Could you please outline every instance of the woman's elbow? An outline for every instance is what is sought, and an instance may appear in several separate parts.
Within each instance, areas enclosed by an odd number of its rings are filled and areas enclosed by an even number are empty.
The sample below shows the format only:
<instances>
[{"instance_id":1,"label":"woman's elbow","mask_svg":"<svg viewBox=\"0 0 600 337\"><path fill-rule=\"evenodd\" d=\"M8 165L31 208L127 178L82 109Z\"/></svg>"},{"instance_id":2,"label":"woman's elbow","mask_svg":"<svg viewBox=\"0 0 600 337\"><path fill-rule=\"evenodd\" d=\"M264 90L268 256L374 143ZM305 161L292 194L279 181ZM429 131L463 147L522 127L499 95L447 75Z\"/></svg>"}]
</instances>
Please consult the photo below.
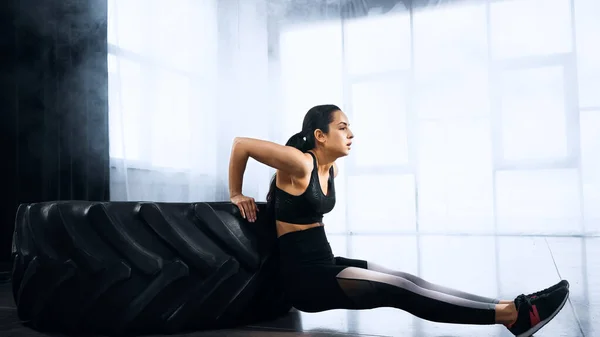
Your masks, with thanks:
<instances>
[{"instance_id":1,"label":"woman's elbow","mask_svg":"<svg viewBox=\"0 0 600 337\"><path fill-rule=\"evenodd\" d=\"M239 151L241 147L242 149L243 143L243 137L235 137L232 142L232 151Z\"/></svg>"}]
</instances>

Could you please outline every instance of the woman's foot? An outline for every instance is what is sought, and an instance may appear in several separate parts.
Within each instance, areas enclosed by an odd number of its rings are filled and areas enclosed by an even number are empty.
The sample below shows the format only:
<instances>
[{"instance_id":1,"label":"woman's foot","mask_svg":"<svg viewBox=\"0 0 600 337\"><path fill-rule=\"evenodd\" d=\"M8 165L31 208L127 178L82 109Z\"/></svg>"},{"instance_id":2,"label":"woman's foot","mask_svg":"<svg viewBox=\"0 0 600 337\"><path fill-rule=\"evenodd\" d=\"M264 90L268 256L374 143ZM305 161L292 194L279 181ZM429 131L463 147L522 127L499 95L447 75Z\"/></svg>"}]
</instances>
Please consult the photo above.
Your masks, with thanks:
<instances>
[{"instance_id":1,"label":"woman's foot","mask_svg":"<svg viewBox=\"0 0 600 337\"><path fill-rule=\"evenodd\" d=\"M569 289L570 285L568 281L566 280L562 280L550 287L537 292L531 294L525 295L525 297L533 299L541 295L547 294L552 292L560 288L564 287L568 289ZM512 304L515 302L512 300L502 300L498 303L501 304Z\"/></svg>"},{"instance_id":2,"label":"woman's foot","mask_svg":"<svg viewBox=\"0 0 600 337\"><path fill-rule=\"evenodd\" d=\"M518 296L514 301L516 307L518 312L516 321L506 326L516 337L525 337L530 336L539 330L558 314L568 299L569 291L568 287L557 287L553 292L541 294L542 292L534 297L529 297L525 295Z\"/></svg>"},{"instance_id":3,"label":"woman's foot","mask_svg":"<svg viewBox=\"0 0 600 337\"><path fill-rule=\"evenodd\" d=\"M550 293L560 288L564 287L568 289L570 285L568 281L566 280L562 280L550 287L540 291L530 294L526 295L526 297L531 298L535 298L542 295Z\"/></svg>"}]
</instances>

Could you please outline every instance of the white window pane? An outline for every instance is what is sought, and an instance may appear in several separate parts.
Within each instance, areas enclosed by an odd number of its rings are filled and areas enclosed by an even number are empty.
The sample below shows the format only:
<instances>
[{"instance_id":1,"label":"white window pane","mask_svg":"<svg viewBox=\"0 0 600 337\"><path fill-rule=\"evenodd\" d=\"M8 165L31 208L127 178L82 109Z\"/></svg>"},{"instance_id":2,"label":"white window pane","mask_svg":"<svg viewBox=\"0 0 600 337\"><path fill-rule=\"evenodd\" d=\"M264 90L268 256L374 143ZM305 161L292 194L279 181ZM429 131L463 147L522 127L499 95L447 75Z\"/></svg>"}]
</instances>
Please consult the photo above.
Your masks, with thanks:
<instances>
[{"instance_id":1,"label":"white window pane","mask_svg":"<svg viewBox=\"0 0 600 337\"><path fill-rule=\"evenodd\" d=\"M578 62L579 96L579 101L580 107L600 107L600 19L600 1L596 0L575 0L575 21L577 53Z\"/></svg>"},{"instance_id":2,"label":"white window pane","mask_svg":"<svg viewBox=\"0 0 600 337\"><path fill-rule=\"evenodd\" d=\"M414 20L415 72L418 77L450 70L455 71L460 68L485 68L487 59L486 12L485 3L474 5L451 5L439 6L432 10L430 6L414 12Z\"/></svg>"},{"instance_id":3,"label":"white window pane","mask_svg":"<svg viewBox=\"0 0 600 337\"><path fill-rule=\"evenodd\" d=\"M484 119L476 121L460 121L444 123L435 121L421 122L419 129L418 169L419 221L419 229L423 231L463 232L489 232L493 230L493 182L490 125L489 120Z\"/></svg>"},{"instance_id":4,"label":"white window pane","mask_svg":"<svg viewBox=\"0 0 600 337\"><path fill-rule=\"evenodd\" d=\"M345 55L348 72L353 75L357 75L409 68L411 59L410 22L410 17L407 11L406 13L395 13L384 16L377 15L373 17L369 17L347 21L344 25L345 32Z\"/></svg>"},{"instance_id":5,"label":"white window pane","mask_svg":"<svg viewBox=\"0 0 600 337\"><path fill-rule=\"evenodd\" d=\"M512 160L560 159L567 156L567 135L563 77L563 67L544 67L531 69L506 71L502 77L501 89L502 141L504 160Z\"/></svg>"},{"instance_id":6,"label":"white window pane","mask_svg":"<svg viewBox=\"0 0 600 337\"><path fill-rule=\"evenodd\" d=\"M458 118L485 117L489 116L489 87L488 72L487 68L461 68L462 73L452 72L442 73L430 76L421 76L416 78L415 107L419 118L424 119L443 119L450 120Z\"/></svg>"},{"instance_id":7,"label":"white window pane","mask_svg":"<svg viewBox=\"0 0 600 337\"><path fill-rule=\"evenodd\" d=\"M502 232L521 233L544 233L548 234L563 233L581 233L581 211L578 169L559 169L552 170L502 171L496 173L496 193L498 230Z\"/></svg>"},{"instance_id":8,"label":"white window pane","mask_svg":"<svg viewBox=\"0 0 600 337\"><path fill-rule=\"evenodd\" d=\"M451 5L441 6L431 9L417 10L414 15L415 55L415 107L419 118L447 119L488 115L489 111L488 59L487 54L486 15L485 3L475 5Z\"/></svg>"},{"instance_id":9,"label":"white window pane","mask_svg":"<svg viewBox=\"0 0 600 337\"><path fill-rule=\"evenodd\" d=\"M351 258L365 260L382 266L392 270L406 272L414 275L418 275L418 260L417 238L414 236L405 236L389 235L385 236L375 235L354 235L349 237L351 250L349 256ZM398 309L394 308L377 308L377 310L360 310L353 313L355 316L353 327L356 333L374 334L375 333L380 336L403 336L410 330L408 327L413 326L413 323L416 318L411 315L398 315ZM393 320L394 324L382 324L377 327L376 331L373 330L373 322L392 322Z\"/></svg>"},{"instance_id":10,"label":"white window pane","mask_svg":"<svg viewBox=\"0 0 600 337\"><path fill-rule=\"evenodd\" d=\"M169 1L157 1L155 22L154 29L154 39L153 50L157 59L172 66L182 69L188 69L191 62L190 45L193 45L191 26L192 17L191 7L188 0L171 0Z\"/></svg>"},{"instance_id":11,"label":"white window pane","mask_svg":"<svg viewBox=\"0 0 600 337\"><path fill-rule=\"evenodd\" d=\"M352 176L348 178L348 219L350 230L354 232L366 232L370 233L385 232L399 232L414 231L416 225L415 202L415 183L413 175L378 175L362 176Z\"/></svg>"},{"instance_id":12,"label":"white window pane","mask_svg":"<svg viewBox=\"0 0 600 337\"><path fill-rule=\"evenodd\" d=\"M395 80L385 80L354 83L351 88L352 104L352 114L351 127L355 136L353 157L358 167L402 165L408 163L407 112L407 91L406 82L400 78ZM393 144L393 147L381 146L381 144Z\"/></svg>"},{"instance_id":13,"label":"white window pane","mask_svg":"<svg viewBox=\"0 0 600 337\"><path fill-rule=\"evenodd\" d=\"M301 131L303 118L308 110L315 105L326 104L335 104L342 108L342 71L340 61L342 54L341 26L337 24L313 24L305 26L297 27L281 33L280 42L280 58L284 105L283 132L283 143L292 135Z\"/></svg>"},{"instance_id":14,"label":"white window pane","mask_svg":"<svg viewBox=\"0 0 600 337\"><path fill-rule=\"evenodd\" d=\"M496 298L498 294L495 258L495 239L491 237L475 237L459 236L455 237L441 236L425 236L420 238L421 266L421 277L430 282L458 290L486 297ZM463 335L465 331L463 326L430 322L425 321L422 325L421 336L458 336ZM497 336L491 333L490 326L470 326L469 330L472 336Z\"/></svg>"},{"instance_id":15,"label":"white window pane","mask_svg":"<svg viewBox=\"0 0 600 337\"><path fill-rule=\"evenodd\" d=\"M570 0L506 0L490 2L491 20L491 38L492 53L495 58L502 58L521 57L569 52L572 50L572 37Z\"/></svg>"},{"instance_id":16,"label":"white window pane","mask_svg":"<svg viewBox=\"0 0 600 337\"><path fill-rule=\"evenodd\" d=\"M146 30L144 26L146 16L140 14L140 10L147 6L146 0L110 0L108 3L108 43L113 44L127 50L140 53L144 51L146 39L144 39Z\"/></svg>"},{"instance_id":17,"label":"white window pane","mask_svg":"<svg viewBox=\"0 0 600 337\"><path fill-rule=\"evenodd\" d=\"M178 47L183 49L188 48L188 52L191 57L190 63L188 69L205 75L216 76L218 64L218 47L219 43L218 39L218 18L217 1L213 0L208 1L206 0L201 1L189 0L191 3L192 16L189 28L192 32L191 37L192 42L180 40ZM169 0L165 1L169 4Z\"/></svg>"},{"instance_id":18,"label":"white window pane","mask_svg":"<svg viewBox=\"0 0 600 337\"><path fill-rule=\"evenodd\" d=\"M109 55L108 59L109 69L108 77L109 81L109 122L110 144L110 156L116 158L125 158L131 160L141 160L141 131L139 125L139 119L143 117L141 105L141 89L142 83L140 65L126 59Z\"/></svg>"},{"instance_id":19,"label":"white window pane","mask_svg":"<svg viewBox=\"0 0 600 337\"><path fill-rule=\"evenodd\" d=\"M155 18L152 27L152 57L160 62L181 70L193 71L210 69L215 66L216 39L212 38L215 33L216 17L217 13L212 1L204 1L200 4L190 0L158 0L153 2Z\"/></svg>"},{"instance_id":20,"label":"white window pane","mask_svg":"<svg viewBox=\"0 0 600 337\"><path fill-rule=\"evenodd\" d=\"M190 132L194 129L189 127L189 115L190 111L189 104L191 98L190 85L189 81L186 77L170 72L162 71L158 73L156 103L152 121L153 128L151 137L152 145L152 165L155 166L173 168L190 168L190 158L193 154L190 151Z\"/></svg>"},{"instance_id":21,"label":"white window pane","mask_svg":"<svg viewBox=\"0 0 600 337\"><path fill-rule=\"evenodd\" d=\"M581 132L581 165L583 189L584 207L584 214L586 222L586 230L593 232L600 232L600 135L600 110L596 111L582 111L580 116Z\"/></svg>"},{"instance_id":22,"label":"white window pane","mask_svg":"<svg viewBox=\"0 0 600 337\"><path fill-rule=\"evenodd\" d=\"M214 177L218 169L217 155L219 152L219 146L207 146L207 144L218 144L218 135L222 133L216 126L219 117L217 111L218 105L217 89L213 82L207 81L205 82L193 81L190 87L190 98L189 125L194 126L190 128L189 159L192 172L197 174L201 174L205 177ZM191 193L199 193L201 188L193 187ZM265 184L265 188L269 188L268 180Z\"/></svg>"}]
</instances>

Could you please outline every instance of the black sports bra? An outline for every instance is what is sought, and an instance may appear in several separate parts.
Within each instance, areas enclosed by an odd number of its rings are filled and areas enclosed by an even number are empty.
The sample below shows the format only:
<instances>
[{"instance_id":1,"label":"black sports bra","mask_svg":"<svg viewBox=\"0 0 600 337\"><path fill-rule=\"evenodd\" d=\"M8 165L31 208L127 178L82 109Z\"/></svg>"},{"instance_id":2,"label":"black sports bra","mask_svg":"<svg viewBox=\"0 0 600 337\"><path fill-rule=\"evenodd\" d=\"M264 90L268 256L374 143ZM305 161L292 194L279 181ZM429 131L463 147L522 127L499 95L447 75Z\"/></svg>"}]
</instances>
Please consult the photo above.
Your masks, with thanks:
<instances>
[{"instance_id":1,"label":"black sports bra","mask_svg":"<svg viewBox=\"0 0 600 337\"><path fill-rule=\"evenodd\" d=\"M336 200L335 196L334 175L333 166L330 168L329 173L327 195L323 194L319 181L316 157L312 152L309 152L313 158L314 167L311 173L310 181L308 187L302 194L297 196L289 194L276 186L275 191L275 219L281 221L294 224L310 224L322 222L323 215L329 212L334 208Z\"/></svg>"}]
</instances>

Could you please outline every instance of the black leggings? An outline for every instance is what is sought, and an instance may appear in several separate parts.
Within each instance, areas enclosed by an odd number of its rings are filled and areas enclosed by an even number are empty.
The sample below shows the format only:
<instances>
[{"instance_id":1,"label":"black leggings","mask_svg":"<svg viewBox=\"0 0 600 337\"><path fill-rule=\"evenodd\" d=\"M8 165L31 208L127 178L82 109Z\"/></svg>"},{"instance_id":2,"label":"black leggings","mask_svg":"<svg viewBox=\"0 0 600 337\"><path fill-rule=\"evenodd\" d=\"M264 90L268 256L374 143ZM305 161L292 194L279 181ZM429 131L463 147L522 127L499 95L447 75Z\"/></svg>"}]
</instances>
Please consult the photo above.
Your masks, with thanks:
<instances>
[{"instance_id":1,"label":"black leggings","mask_svg":"<svg viewBox=\"0 0 600 337\"><path fill-rule=\"evenodd\" d=\"M306 230L284 234L279 239L282 279L287 296L296 309L307 312L317 312L335 309L371 309L381 307L393 307L404 310L420 318L436 322L463 324L495 324L495 307L499 300L470 294L430 283L416 276L402 272L390 270L366 261L333 256L323 228L315 227Z\"/></svg>"}]
</instances>

